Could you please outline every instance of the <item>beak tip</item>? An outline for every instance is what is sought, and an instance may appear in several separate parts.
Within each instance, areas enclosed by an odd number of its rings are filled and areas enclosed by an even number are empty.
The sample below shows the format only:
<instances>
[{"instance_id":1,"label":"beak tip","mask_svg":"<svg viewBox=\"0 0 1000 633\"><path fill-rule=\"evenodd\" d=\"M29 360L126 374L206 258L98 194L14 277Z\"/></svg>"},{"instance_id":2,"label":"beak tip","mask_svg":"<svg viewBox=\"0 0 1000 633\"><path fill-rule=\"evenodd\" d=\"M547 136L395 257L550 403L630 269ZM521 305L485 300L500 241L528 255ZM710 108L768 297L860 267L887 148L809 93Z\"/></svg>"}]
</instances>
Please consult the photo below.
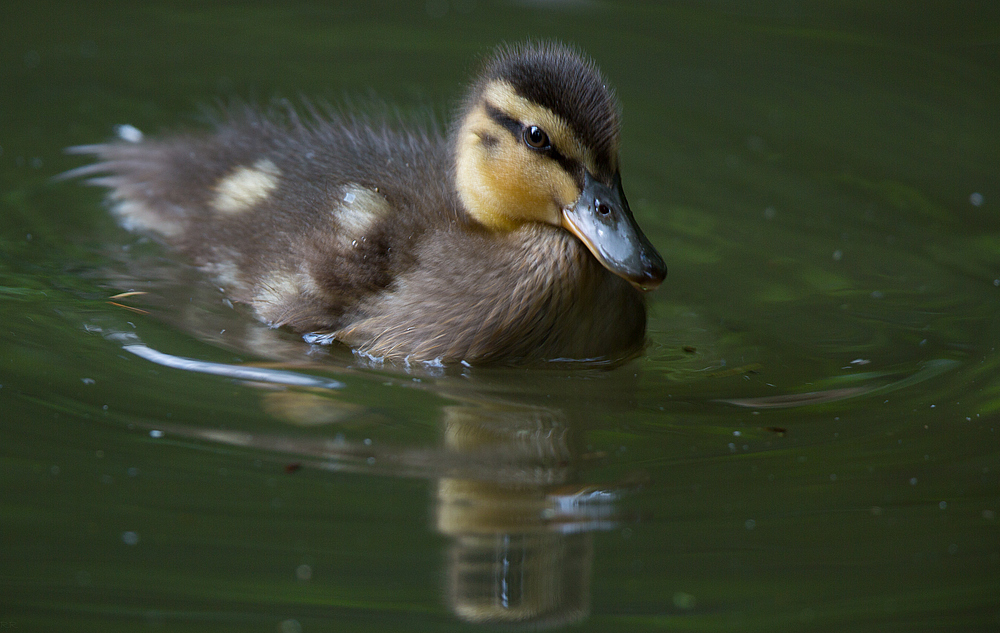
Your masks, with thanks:
<instances>
[{"instance_id":1,"label":"beak tip","mask_svg":"<svg viewBox=\"0 0 1000 633\"><path fill-rule=\"evenodd\" d=\"M641 276L637 279L628 279L638 290L645 292L649 292L658 288L665 278L667 274L666 266L661 266L645 270Z\"/></svg>"}]
</instances>

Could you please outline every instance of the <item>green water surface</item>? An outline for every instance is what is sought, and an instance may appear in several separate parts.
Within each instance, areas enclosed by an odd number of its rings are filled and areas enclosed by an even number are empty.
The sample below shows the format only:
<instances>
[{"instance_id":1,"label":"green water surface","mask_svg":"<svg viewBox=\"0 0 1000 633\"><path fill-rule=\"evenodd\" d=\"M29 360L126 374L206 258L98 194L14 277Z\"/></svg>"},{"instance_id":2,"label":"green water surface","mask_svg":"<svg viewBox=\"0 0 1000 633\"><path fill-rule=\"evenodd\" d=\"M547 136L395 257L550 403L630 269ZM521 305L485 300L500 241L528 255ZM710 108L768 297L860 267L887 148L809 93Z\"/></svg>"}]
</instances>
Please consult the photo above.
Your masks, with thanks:
<instances>
[{"instance_id":1,"label":"green water surface","mask_svg":"<svg viewBox=\"0 0 1000 633\"><path fill-rule=\"evenodd\" d=\"M0 11L0 631L436 631L570 628L579 631L1000 631L1000 177L1000 4L984 2L511 2L432 0L427 2L141 3L5 2ZM99 190L52 178L84 162L63 148L107 139L125 122L153 135L203 126L202 106L229 99L316 98L365 110L381 98L408 115L446 122L479 58L499 42L558 37L588 51L615 85L624 112L623 181L637 219L667 261L671 275L650 298L649 347L641 357L617 369L412 369L379 367L342 349L311 348L295 336L264 328L161 247L115 226ZM200 361L199 368L253 367L321 379L309 386L190 371L158 364L141 350ZM111 299L128 288L148 293Z\"/></svg>"}]
</instances>

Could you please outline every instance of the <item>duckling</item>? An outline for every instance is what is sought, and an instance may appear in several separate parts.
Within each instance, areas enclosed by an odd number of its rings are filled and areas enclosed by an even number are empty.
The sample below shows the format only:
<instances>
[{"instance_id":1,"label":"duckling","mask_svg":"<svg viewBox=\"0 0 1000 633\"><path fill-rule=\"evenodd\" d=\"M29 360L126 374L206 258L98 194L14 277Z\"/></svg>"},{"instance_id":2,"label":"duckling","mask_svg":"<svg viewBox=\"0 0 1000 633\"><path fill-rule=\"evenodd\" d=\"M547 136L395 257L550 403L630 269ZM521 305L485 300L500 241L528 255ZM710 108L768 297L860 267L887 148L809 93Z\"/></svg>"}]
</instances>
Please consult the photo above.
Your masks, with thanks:
<instances>
[{"instance_id":1,"label":"duckling","mask_svg":"<svg viewBox=\"0 0 1000 633\"><path fill-rule=\"evenodd\" d=\"M561 359L614 361L633 356L644 345L646 317L643 293L657 287L666 276L665 263L635 221L624 194L619 169L619 113L616 100L591 60L558 43L530 43L498 49L485 63L462 104L456 123L446 135L428 128L412 129L304 105L305 114L275 104L265 111L246 105L230 108L212 133L188 134L160 140L132 139L70 149L100 160L72 172L110 189L109 200L125 228L150 234L186 255L235 301L249 305L260 320L273 327L288 327L314 343L340 342L365 355L389 360L479 364L522 364Z\"/></svg>"}]
</instances>

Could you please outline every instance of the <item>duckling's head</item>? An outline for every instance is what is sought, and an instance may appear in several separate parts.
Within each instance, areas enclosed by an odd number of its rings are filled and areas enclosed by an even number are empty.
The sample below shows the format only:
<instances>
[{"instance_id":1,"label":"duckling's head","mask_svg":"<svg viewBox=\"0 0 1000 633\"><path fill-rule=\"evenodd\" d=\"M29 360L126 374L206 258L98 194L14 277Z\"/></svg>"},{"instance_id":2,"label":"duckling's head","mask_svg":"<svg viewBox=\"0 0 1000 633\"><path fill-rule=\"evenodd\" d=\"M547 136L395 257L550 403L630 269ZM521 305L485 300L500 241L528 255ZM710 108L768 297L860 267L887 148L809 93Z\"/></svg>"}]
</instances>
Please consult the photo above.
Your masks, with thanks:
<instances>
[{"instance_id":1,"label":"duckling's head","mask_svg":"<svg viewBox=\"0 0 1000 633\"><path fill-rule=\"evenodd\" d=\"M511 231L528 222L540 222L564 228L578 237L605 267L644 291L657 287L666 275L665 263L637 225L625 198L619 171L619 114L615 99L596 67L576 52L559 44L542 43L502 49L488 61L471 91L455 139L455 177L457 192L469 216L493 231Z\"/></svg>"}]
</instances>

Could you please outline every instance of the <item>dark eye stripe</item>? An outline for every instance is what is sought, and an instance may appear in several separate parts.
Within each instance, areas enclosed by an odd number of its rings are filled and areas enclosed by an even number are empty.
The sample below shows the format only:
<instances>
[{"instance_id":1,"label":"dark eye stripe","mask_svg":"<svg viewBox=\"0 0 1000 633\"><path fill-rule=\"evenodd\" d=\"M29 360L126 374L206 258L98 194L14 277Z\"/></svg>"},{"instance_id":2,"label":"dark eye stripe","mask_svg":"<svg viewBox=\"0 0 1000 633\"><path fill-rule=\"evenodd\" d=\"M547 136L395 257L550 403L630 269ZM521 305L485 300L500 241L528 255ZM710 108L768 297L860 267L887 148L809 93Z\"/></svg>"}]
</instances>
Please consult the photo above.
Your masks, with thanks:
<instances>
[{"instance_id":1,"label":"dark eye stripe","mask_svg":"<svg viewBox=\"0 0 1000 633\"><path fill-rule=\"evenodd\" d=\"M523 127L520 123L491 104L486 103L486 111L489 117L501 126L505 128L519 139L522 132Z\"/></svg>"},{"instance_id":2,"label":"dark eye stripe","mask_svg":"<svg viewBox=\"0 0 1000 633\"><path fill-rule=\"evenodd\" d=\"M534 149L553 159L568 173L572 175L582 190L585 170L578 161L566 157L553 147L550 140L550 146L543 150ZM488 102L485 105L486 113L491 119L506 129L521 143L522 137L525 126Z\"/></svg>"}]
</instances>

